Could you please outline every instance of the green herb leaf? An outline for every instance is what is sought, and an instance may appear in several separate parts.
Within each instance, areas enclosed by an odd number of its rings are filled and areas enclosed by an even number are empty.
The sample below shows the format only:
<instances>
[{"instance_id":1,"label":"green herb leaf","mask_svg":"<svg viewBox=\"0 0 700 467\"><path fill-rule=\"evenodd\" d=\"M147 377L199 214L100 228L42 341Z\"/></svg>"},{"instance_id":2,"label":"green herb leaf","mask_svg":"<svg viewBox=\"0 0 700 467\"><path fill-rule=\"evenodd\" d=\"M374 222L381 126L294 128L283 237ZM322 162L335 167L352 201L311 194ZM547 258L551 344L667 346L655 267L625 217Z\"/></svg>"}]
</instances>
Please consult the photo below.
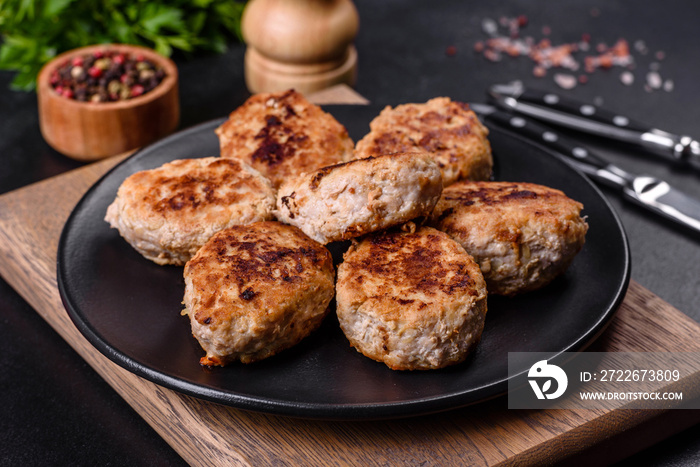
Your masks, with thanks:
<instances>
[{"instance_id":1,"label":"green herb leaf","mask_svg":"<svg viewBox=\"0 0 700 467\"><path fill-rule=\"evenodd\" d=\"M47 0L43 7L42 17L50 19L53 18L63 12L74 0Z\"/></svg>"},{"instance_id":2,"label":"green herb leaf","mask_svg":"<svg viewBox=\"0 0 700 467\"><path fill-rule=\"evenodd\" d=\"M182 21L182 11L176 8L164 5L148 4L143 10L141 14L140 23L146 30L152 33L157 33L164 29L168 29L172 31L178 31L182 29L184 25Z\"/></svg>"},{"instance_id":3,"label":"green herb leaf","mask_svg":"<svg viewBox=\"0 0 700 467\"><path fill-rule=\"evenodd\" d=\"M174 49L190 52L209 50L222 53L230 40L241 40L240 21L247 0L103 0L98 2L94 0L0 0L0 69L13 70L17 73L11 85L12 89L28 90L34 88L36 75L44 64L59 53L82 46L108 42L137 44L153 48L164 55L170 55Z\"/></svg>"},{"instance_id":4,"label":"green herb leaf","mask_svg":"<svg viewBox=\"0 0 700 467\"><path fill-rule=\"evenodd\" d=\"M17 69L22 67L26 46L25 42L21 37L7 36L4 41L4 43L0 49L0 69Z\"/></svg>"},{"instance_id":5,"label":"green herb leaf","mask_svg":"<svg viewBox=\"0 0 700 467\"><path fill-rule=\"evenodd\" d=\"M36 83L36 76L39 70L31 67L21 69L14 78L10 85L11 89L19 91L30 91L35 89Z\"/></svg>"}]
</instances>

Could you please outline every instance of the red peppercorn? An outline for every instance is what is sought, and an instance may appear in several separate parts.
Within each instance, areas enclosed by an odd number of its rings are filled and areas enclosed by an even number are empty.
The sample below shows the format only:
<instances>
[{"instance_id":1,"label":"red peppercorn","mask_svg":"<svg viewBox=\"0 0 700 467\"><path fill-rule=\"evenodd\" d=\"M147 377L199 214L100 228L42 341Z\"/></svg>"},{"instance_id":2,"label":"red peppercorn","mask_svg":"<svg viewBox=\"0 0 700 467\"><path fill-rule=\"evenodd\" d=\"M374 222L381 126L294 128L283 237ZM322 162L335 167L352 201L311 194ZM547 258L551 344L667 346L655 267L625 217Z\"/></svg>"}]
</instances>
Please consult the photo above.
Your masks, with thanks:
<instances>
[{"instance_id":1,"label":"red peppercorn","mask_svg":"<svg viewBox=\"0 0 700 467\"><path fill-rule=\"evenodd\" d=\"M143 94L144 92L144 87L141 85L137 85L139 84L135 85L131 88L131 97L137 97Z\"/></svg>"},{"instance_id":2,"label":"red peppercorn","mask_svg":"<svg viewBox=\"0 0 700 467\"><path fill-rule=\"evenodd\" d=\"M84 102L103 102L123 100L143 95L154 89L162 80L166 73L141 54L135 56L122 52L110 50L102 50L63 61L62 65L50 74L49 81L56 93L64 97Z\"/></svg>"},{"instance_id":3,"label":"red peppercorn","mask_svg":"<svg viewBox=\"0 0 700 467\"><path fill-rule=\"evenodd\" d=\"M527 25L528 21L528 19L526 15L519 15L517 18L518 26L522 28L523 27Z\"/></svg>"},{"instance_id":4,"label":"red peppercorn","mask_svg":"<svg viewBox=\"0 0 700 467\"><path fill-rule=\"evenodd\" d=\"M102 74L103 70L97 67L94 66L89 68L88 73L91 77L95 78L99 78Z\"/></svg>"}]
</instances>

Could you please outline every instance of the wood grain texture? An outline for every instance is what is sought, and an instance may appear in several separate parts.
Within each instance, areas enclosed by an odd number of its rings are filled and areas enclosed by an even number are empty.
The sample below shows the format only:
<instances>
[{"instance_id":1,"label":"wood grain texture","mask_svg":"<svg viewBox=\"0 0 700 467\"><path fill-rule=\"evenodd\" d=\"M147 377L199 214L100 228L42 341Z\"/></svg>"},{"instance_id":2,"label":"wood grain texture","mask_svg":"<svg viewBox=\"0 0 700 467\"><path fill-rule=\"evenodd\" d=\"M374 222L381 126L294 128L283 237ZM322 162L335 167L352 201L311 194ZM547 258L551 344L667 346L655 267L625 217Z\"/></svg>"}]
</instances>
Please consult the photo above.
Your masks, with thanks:
<instances>
[{"instance_id":1,"label":"wood grain texture","mask_svg":"<svg viewBox=\"0 0 700 467\"><path fill-rule=\"evenodd\" d=\"M318 421L289 418L243 411L190 397L153 384L117 366L93 348L74 326L62 306L56 283L55 261L59 235L70 212L85 191L106 171L125 156L118 156L0 196L0 273L87 362L189 463L195 465L514 465L550 463L568 458L630 429L655 420L661 411L627 410L586 410L508 411L504 398L445 413L392 421ZM597 351L647 351L700 350L700 326L632 280L626 297L609 327L591 349ZM354 93L344 86L337 94L351 100Z\"/></svg>"},{"instance_id":2,"label":"wood grain texture","mask_svg":"<svg viewBox=\"0 0 700 467\"><path fill-rule=\"evenodd\" d=\"M359 28L359 15L351 0L252 0L246 5L241 22L242 33L247 46L244 62L246 85L251 92L271 92L294 88L298 91L307 94L341 83L353 85L356 81L358 57L356 49L352 44Z\"/></svg>"}]
</instances>

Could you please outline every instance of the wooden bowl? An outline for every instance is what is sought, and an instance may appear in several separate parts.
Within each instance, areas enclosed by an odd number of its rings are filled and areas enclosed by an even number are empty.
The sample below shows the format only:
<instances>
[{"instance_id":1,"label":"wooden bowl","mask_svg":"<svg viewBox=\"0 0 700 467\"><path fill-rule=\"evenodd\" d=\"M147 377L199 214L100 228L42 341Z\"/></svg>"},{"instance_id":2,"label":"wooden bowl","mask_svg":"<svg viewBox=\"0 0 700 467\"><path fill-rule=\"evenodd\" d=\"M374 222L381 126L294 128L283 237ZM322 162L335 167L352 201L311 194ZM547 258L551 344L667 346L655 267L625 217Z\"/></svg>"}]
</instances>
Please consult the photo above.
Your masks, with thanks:
<instances>
[{"instance_id":1,"label":"wooden bowl","mask_svg":"<svg viewBox=\"0 0 700 467\"><path fill-rule=\"evenodd\" d=\"M72 158L83 161L92 161L119 154L148 144L173 132L179 123L178 73L175 64L169 59L150 49L133 45L111 44L102 44L75 49L61 54L45 65L38 75L37 88L40 129L45 140L56 150ZM140 96L121 101L101 103L82 102L59 95L49 82L53 71L72 58L93 53L100 50L116 51L133 56L140 55L165 70L166 76L154 89Z\"/></svg>"}]
</instances>

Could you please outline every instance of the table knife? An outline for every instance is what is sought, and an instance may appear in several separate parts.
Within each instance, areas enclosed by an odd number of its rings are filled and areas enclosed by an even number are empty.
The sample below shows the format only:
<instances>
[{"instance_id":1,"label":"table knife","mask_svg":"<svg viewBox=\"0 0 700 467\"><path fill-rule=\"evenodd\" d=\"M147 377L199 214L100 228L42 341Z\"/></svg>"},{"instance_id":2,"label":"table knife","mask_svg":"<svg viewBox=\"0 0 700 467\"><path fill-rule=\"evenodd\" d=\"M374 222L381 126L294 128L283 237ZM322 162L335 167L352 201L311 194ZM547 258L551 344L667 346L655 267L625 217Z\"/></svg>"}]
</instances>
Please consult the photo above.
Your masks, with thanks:
<instances>
[{"instance_id":1,"label":"table knife","mask_svg":"<svg viewBox=\"0 0 700 467\"><path fill-rule=\"evenodd\" d=\"M673 134L635 121L627 117L593 105L577 101L554 93L525 88L520 81L510 83L493 85L487 90L496 105L504 109L532 117L550 124L561 126L627 143L645 149L670 161L689 165L700 171L700 143L691 137Z\"/></svg>"},{"instance_id":2,"label":"table knife","mask_svg":"<svg viewBox=\"0 0 700 467\"><path fill-rule=\"evenodd\" d=\"M696 233L700 233L700 202L679 191L666 182L648 175L636 175L606 161L594 152L575 141L557 132L552 128L524 116L504 111L492 105L474 103L469 105L486 123L491 122L528 138L550 149L598 183L620 190L625 198L646 209L692 230Z\"/></svg>"}]
</instances>

